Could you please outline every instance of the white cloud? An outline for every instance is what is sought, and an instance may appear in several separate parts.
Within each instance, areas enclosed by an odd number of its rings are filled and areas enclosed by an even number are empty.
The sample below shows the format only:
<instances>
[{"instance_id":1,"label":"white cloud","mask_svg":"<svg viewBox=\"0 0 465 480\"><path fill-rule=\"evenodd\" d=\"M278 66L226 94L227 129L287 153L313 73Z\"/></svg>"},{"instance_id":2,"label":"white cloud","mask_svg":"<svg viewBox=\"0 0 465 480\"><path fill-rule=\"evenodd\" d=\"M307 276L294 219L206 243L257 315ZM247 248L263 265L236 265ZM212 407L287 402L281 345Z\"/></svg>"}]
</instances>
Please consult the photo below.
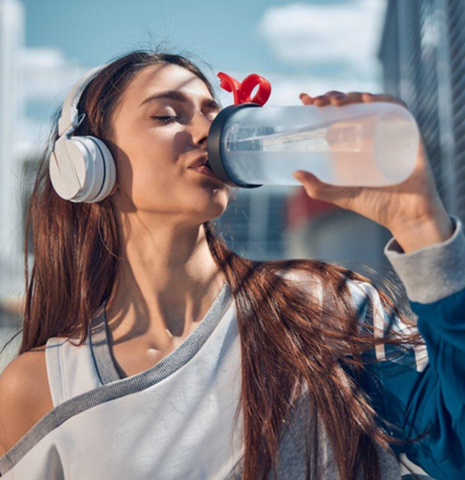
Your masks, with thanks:
<instances>
[{"instance_id":1,"label":"white cloud","mask_svg":"<svg viewBox=\"0 0 465 480\"><path fill-rule=\"evenodd\" d=\"M24 158L36 156L41 154L50 133L51 125L48 120L39 120L28 117L23 117L20 123L18 131L18 140L16 150L18 158Z\"/></svg>"},{"instance_id":2,"label":"white cloud","mask_svg":"<svg viewBox=\"0 0 465 480\"><path fill-rule=\"evenodd\" d=\"M51 101L57 103L62 101L71 87L77 80L87 69L81 65L66 58L61 50L53 48L27 48L22 53L25 84L25 94L28 101L41 102L47 102Z\"/></svg>"},{"instance_id":3,"label":"white cloud","mask_svg":"<svg viewBox=\"0 0 465 480\"><path fill-rule=\"evenodd\" d=\"M74 84L88 69L80 64L65 57L61 50L54 48L26 48L22 50L23 90L24 99L26 103L43 105L41 118L22 117L19 127L19 139L17 149L20 156L25 157L29 155L38 154L43 146L49 134L51 117L54 112L62 103Z\"/></svg>"},{"instance_id":4,"label":"white cloud","mask_svg":"<svg viewBox=\"0 0 465 480\"><path fill-rule=\"evenodd\" d=\"M258 34L264 39L275 56L284 63L299 65L308 65L324 62L338 62L361 63L374 60L380 40L386 4L385 0L355 0L346 4L317 5L297 3L269 8L263 16L257 28Z\"/></svg>"}]
</instances>

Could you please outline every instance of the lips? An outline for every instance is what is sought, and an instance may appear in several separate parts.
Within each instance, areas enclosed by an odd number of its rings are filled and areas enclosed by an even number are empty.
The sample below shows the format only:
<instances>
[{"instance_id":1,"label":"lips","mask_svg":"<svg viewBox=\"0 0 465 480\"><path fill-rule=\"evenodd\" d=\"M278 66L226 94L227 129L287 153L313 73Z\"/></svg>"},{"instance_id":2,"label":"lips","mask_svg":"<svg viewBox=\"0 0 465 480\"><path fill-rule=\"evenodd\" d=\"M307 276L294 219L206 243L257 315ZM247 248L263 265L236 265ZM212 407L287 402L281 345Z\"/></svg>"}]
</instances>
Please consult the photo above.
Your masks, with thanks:
<instances>
[{"instance_id":1,"label":"lips","mask_svg":"<svg viewBox=\"0 0 465 480\"><path fill-rule=\"evenodd\" d=\"M211 168L205 163L201 163L197 165L189 167L189 169L191 169L204 175L206 175L222 183L223 183L221 179L219 179Z\"/></svg>"},{"instance_id":2,"label":"lips","mask_svg":"<svg viewBox=\"0 0 465 480\"><path fill-rule=\"evenodd\" d=\"M195 160L189 167L189 168L193 168L198 167L205 166L211 170L210 164L208 162L208 156L206 155L202 155L202 156Z\"/></svg>"}]
</instances>

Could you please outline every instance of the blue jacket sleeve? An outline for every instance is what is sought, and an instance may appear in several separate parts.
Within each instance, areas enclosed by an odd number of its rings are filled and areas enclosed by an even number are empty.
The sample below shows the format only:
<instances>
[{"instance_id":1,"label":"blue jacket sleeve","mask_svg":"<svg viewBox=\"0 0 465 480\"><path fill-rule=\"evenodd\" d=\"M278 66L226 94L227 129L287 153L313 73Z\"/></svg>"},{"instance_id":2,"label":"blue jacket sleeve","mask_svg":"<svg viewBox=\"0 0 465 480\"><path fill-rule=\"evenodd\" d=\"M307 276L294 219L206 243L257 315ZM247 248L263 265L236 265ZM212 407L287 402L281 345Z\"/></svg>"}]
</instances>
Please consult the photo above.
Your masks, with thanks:
<instances>
[{"instance_id":1,"label":"blue jacket sleeve","mask_svg":"<svg viewBox=\"0 0 465 480\"><path fill-rule=\"evenodd\" d=\"M370 323L387 325L402 330L419 331L425 344L402 351L401 355L395 355L397 346L389 345L378 346L371 356L376 356L377 362L367 368L377 381L367 386L367 390L373 400L373 404L383 418L397 427L407 437L415 437L428 428L428 435L418 442L407 445L391 445L396 455L405 454L407 458L437 480L465 480L465 238L461 221L455 216L449 215L455 227L452 237L444 242L405 255L394 238L386 246L384 252L405 287L410 306L416 318L416 327L407 326L396 317L390 318L382 307L376 288L365 282L353 282L351 289L362 318L370 318Z\"/></svg>"}]
</instances>

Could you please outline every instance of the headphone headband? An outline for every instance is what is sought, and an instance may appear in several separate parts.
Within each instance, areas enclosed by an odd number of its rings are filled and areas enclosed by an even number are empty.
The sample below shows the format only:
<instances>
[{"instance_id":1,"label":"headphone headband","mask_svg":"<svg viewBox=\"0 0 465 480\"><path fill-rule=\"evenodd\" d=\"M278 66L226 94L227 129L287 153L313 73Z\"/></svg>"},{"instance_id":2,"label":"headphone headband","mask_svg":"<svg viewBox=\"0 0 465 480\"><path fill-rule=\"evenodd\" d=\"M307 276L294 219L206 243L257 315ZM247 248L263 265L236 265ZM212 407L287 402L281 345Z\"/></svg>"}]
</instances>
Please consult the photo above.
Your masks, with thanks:
<instances>
[{"instance_id":1,"label":"headphone headband","mask_svg":"<svg viewBox=\"0 0 465 480\"><path fill-rule=\"evenodd\" d=\"M77 107L82 94L87 86L96 75L108 65L108 63L96 67L90 70L81 77L79 79L72 88L63 104L61 116L58 123L59 135L60 137L65 134L68 130L77 128L81 121Z\"/></svg>"},{"instance_id":2,"label":"headphone headband","mask_svg":"<svg viewBox=\"0 0 465 480\"><path fill-rule=\"evenodd\" d=\"M58 129L59 137L55 143L50 156L49 171L52 185L58 195L64 199L77 203L93 203L101 201L111 193L116 180L116 171L111 152L103 141L91 135L77 136L71 135L77 128L85 117L85 113L80 115L77 107L83 92L92 79L109 64L104 64L88 71L74 84L63 104L60 118L58 122Z\"/></svg>"}]
</instances>

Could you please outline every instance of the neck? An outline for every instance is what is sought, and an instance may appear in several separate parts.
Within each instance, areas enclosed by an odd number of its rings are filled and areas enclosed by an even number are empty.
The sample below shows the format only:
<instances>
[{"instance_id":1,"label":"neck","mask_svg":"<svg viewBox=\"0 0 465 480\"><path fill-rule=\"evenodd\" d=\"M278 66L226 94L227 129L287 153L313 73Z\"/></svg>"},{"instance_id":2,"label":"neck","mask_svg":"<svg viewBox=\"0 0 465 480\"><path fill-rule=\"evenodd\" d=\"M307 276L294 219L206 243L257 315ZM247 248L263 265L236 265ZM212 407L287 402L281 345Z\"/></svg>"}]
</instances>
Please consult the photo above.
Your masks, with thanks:
<instances>
[{"instance_id":1,"label":"neck","mask_svg":"<svg viewBox=\"0 0 465 480\"><path fill-rule=\"evenodd\" d=\"M120 244L122 248L114 289L107 303L106 312L108 323L114 335L129 338L145 336L154 344L164 344L174 337L185 338L205 315L225 282L225 277L211 255L207 242L203 226L165 225L155 229L144 226L135 229L132 224L130 229L120 227Z\"/></svg>"}]
</instances>

